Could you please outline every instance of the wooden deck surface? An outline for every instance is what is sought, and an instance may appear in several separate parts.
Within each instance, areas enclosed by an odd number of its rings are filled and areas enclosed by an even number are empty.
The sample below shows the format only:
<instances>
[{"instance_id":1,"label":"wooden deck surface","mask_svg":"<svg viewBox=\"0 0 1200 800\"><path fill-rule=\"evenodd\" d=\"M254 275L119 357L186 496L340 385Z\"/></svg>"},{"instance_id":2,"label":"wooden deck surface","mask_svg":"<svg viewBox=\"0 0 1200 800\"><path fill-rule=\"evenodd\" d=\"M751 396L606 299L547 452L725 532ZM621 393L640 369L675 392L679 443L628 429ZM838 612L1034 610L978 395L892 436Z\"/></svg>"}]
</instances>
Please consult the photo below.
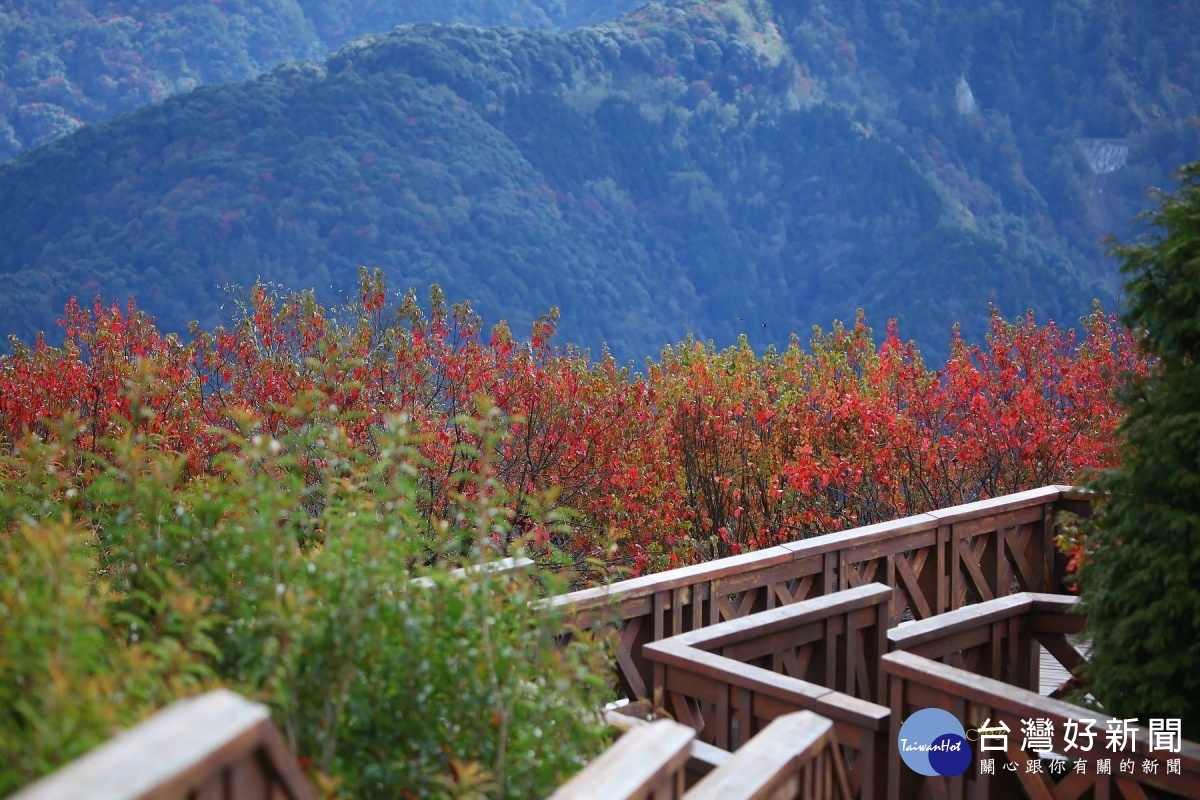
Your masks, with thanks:
<instances>
[{"instance_id":1,"label":"wooden deck surface","mask_svg":"<svg viewBox=\"0 0 1200 800\"><path fill-rule=\"evenodd\" d=\"M1040 681L1039 692L1042 696L1047 696L1070 678L1070 674L1045 649L1038 645L1040 654L1040 664L1039 677ZM1088 644L1084 642L1077 645L1085 656L1089 651Z\"/></svg>"}]
</instances>

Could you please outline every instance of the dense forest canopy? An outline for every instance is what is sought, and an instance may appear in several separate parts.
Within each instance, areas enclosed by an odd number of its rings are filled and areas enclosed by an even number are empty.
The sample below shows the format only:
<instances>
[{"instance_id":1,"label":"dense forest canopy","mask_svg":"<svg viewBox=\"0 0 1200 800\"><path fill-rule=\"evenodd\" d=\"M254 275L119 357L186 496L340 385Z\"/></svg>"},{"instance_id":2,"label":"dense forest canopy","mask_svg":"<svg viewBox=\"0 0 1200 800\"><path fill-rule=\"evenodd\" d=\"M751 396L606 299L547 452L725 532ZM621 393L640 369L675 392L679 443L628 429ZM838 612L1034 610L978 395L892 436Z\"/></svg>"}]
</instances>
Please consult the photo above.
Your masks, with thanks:
<instances>
[{"instance_id":1,"label":"dense forest canopy","mask_svg":"<svg viewBox=\"0 0 1200 800\"><path fill-rule=\"evenodd\" d=\"M472 298L484 314L522 327L552 306L563 309L563 338L597 350L605 342L621 358L643 358L690 333L728 345L742 332L759 348L865 308L878 325L892 316L935 357L945 353L952 325L961 322L970 338L985 332L988 304L1070 322L1088 312L1092 298L1115 299L1117 278L1098 241L1107 232L1129 233L1128 222L1145 204L1145 190L1195 153L1197 3L1177 3L1153 13L1116 2L1009 0L1003 3L770 3L765 0L674 0L569 32L431 25L406 26L353 41L322 64L291 64L244 83L204 87L42 147L0 170L0 270L11 286L0 302L9 329L29 338L73 295L137 296L168 330L221 320L222 285L268 280L294 288L316 287L327 300L352 287L359 265L384 266L403 285L441 284L452 299Z\"/></svg>"},{"instance_id":2,"label":"dense forest canopy","mask_svg":"<svg viewBox=\"0 0 1200 800\"><path fill-rule=\"evenodd\" d=\"M0 161L88 124L201 85L246 79L286 61L324 58L330 51L355 37L411 22L464 23L482 25L508 24L536 28L561 28L610 18L634 4L628 0L505 0L501 3L473 0L235 0L167 2L151 0L44 0L0 5L0 39L5 44L0 59Z\"/></svg>"}]
</instances>

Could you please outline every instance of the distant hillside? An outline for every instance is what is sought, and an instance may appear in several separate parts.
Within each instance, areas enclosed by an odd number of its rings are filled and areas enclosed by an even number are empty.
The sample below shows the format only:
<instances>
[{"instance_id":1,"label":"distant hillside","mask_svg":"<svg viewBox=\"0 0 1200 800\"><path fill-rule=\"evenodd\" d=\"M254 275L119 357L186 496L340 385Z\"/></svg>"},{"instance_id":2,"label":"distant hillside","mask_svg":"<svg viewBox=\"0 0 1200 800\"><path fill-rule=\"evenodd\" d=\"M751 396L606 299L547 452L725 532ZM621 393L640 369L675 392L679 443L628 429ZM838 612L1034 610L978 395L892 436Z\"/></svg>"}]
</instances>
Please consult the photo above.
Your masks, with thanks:
<instances>
[{"instance_id":1,"label":"distant hillside","mask_svg":"<svg viewBox=\"0 0 1200 800\"><path fill-rule=\"evenodd\" d=\"M412 22L465 23L483 25L507 24L535 28L560 28L606 20L635 5L634 0L292 0L183 0L169 3L129 0L117 4L98 0L35 0L0 5L0 161L77 129L199 85L248 79L285 61L324 59L333 49L355 37Z\"/></svg>"},{"instance_id":2,"label":"distant hillside","mask_svg":"<svg viewBox=\"0 0 1200 800\"><path fill-rule=\"evenodd\" d=\"M682 1L645 7L612 23L560 33L420 25L354 41L320 66L289 66L244 84L203 88L46 146L0 171L0 270L11 288L0 297L0 317L24 337L47 325L68 295L135 293L168 329L221 318L219 285L265 279L329 294L352 288L359 264L385 267L396 285L442 284L452 299L471 298L487 317L521 325L553 305L563 308L563 338L596 348L605 341L622 357L641 357L689 333L727 343L744 332L760 347L865 307L877 326L897 315L904 333L941 352L956 321L978 337L991 301L1009 315L1029 308L1068 323L1087 311L1093 296L1112 301L1117 282L1096 241L1143 207L1145 188L1195 156L1193 60L1196 4L1180 4L1158 15L1134 15L1115 0L1071 1L1013 0L1003 4L942 3L936 13L915 2L771 5L764 0Z\"/></svg>"}]
</instances>

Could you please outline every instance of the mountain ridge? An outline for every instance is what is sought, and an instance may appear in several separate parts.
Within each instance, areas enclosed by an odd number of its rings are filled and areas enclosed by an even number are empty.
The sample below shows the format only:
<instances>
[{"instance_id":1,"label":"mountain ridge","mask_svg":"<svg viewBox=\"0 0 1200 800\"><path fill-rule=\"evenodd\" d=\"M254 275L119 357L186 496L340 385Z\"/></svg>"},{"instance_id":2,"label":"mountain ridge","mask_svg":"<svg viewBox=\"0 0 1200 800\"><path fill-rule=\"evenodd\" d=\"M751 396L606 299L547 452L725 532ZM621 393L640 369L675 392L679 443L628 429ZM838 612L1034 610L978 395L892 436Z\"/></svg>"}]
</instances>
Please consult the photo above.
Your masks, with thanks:
<instances>
[{"instance_id":1,"label":"mountain ridge","mask_svg":"<svg viewBox=\"0 0 1200 800\"><path fill-rule=\"evenodd\" d=\"M409 22L468 22L481 25L518 24L531 28L564 29L613 17L630 6L630 0L590 0L583 2L552 0L505 0L501 4L468 0L227 0L217 3L180 2L165 10L146 0L128 0L119 7L96 0L57 0L53 3L31 2L0 11L0 35L9 56L0 60L0 162L75 130L199 86L247 79L288 61L322 60L353 38Z\"/></svg>"},{"instance_id":2,"label":"mountain ridge","mask_svg":"<svg viewBox=\"0 0 1200 800\"><path fill-rule=\"evenodd\" d=\"M0 202L18 211L0 222L0 268L15 288L0 308L28 338L70 294L134 294L171 329L219 320L218 285L265 279L297 288L349 292L361 265L386 268L399 288L439 283L452 298L471 299L486 316L522 326L553 306L562 308L562 337L594 349L607 342L621 358L647 356L691 333L727 345L743 332L760 348L865 308L877 326L893 317L936 356L958 321L969 335L983 332L988 302L1012 316L1028 308L1065 322L1088 313L1093 297L1113 302L1116 271L1104 261L1083 208L1094 199L1081 151L1034 172L1022 148L1044 146L1023 116L996 110L984 92L964 114L957 99L974 75L950 55L932 94L920 85L896 85L890 107L881 103L889 55L810 31L813 19L754 0L709 4L683 0L646 6L615 21L564 32L419 24L355 40L320 65L289 65L243 84L202 88L43 148L0 170ZM1131 138L1128 165L1105 183L1117 200L1093 217L1118 216L1143 201L1140 183L1191 142L1178 120ZM1062 135L1051 154L1070 150ZM856 84L848 75L874 70Z\"/></svg>"}]
</instances>

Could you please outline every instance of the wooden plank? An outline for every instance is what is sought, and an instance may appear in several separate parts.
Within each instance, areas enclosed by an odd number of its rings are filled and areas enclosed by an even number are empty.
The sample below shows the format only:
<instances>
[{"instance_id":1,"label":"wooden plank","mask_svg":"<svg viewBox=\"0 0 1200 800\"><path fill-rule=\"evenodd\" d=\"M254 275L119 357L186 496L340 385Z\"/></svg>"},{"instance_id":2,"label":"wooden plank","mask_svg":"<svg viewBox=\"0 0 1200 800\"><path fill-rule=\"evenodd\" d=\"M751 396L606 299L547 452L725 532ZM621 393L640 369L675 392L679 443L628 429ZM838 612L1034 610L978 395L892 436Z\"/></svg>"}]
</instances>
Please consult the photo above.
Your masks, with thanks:
<instances>
[{"instance_id":1,"label":"wooden plank","mask_svg":"<svg viewBox=\"0 0 1200 800\"><path fill-rule=\"evenodd\" d=\"M884 680L888 680L889 720L889 739L893 742L898 742L900 729L904 716L904 700L906 682L903 676L885 673ZM906 779L911 780L911 771L906 772L899 757L888 757L887 761L886 796L887 800L902 800L902 784Z\"/></svg>"},{"instance_id":2,"label":"wooden plank","mask_svg":"<svg viewBox=\"0 0 1200 800\"><path fill-rule=\"evenodd\" d=\"M175 800L201 790L213 775L254 754L278 737L266 708L224 689L178 702L13 796L9 800L59 800L63 798L86 797L90 800ZM287 786L294 800L309 800L315 796L302 779ZM285 769L288 758L278 768Z\"/></svg>"},{"instance_id":3,"label":"wooden plank","mask_svg":"<svg viewBox=\"0 0 1200 800\"><path fill-rule=\"evenodd\" d=\"M1027 613L1033 606L1033 601L1028 593L1020 593L950 611L927 619L904 622L892 628L887 635L893 649L912 649L920 645L938 641L959 632L990 624L996 621Z\"/></svg>"},{"instance_id":4,"label":"wooden plank","mask_svg":"<svg viewBox=\"0 0 1200 800\"><path fill-rule=\"evenodd\" d=\"M865 546L880 542L893 542L910 534L919 534L936 527L937 523L935 518L928 514L920 514L899 519L827 534L817 537L779 545L790 551L795 559L800 559L840 552L849 548Z\"/></svg>"},{"instance_id":5,"label":"wooden plank","mask_svg":"<svg viewBox=\"0 0 1200 800\"><path fill-rule=\"evenodd\" d=\"M712 653L691 648L679 648L679 652L658 652L658 656L666 656L685 671L722 681L732 686L747 688L767 696L784 697L804 696L812 701L830 692L828 688L806 681L775 673L769 670L737 662ZM673 684L669 673L668 686Z\"/></svg>"},{"instance_id":6,"label":"wooden plank","mask_svg":"<svg viewBox=\"0 0 1200 800\"><path fill-rule=\"evenodd\" d=\"M848 563L860 560L858 554L865 547L877 557L933 544L928 532L935 531L938 543L945 537L939 529L967 523L963 530L969 534L977 520L986 528L1007 513L1042 505L1051 505L1075 498L1082 503L1087 497L1071 487L1052 486L966 504L905 518L797 541L758 551L614 583L609 586L579 591L548 600L551 605L571 607L578 614L618 606L629 613L625 604L661 591L727 578L738 581L753 580L750 573L789 561L810 561L796 575L831 573L819 564L826 555L852 550ZM949 575L944 564L938 563L938 575ZM943 608L948 607L948 602L937 604Z\"/></svg>"},{"instance_id":7,"label":"wooden plank","mask_svg":"<svg viewBox=\"0 0 1200 800\"><path fill-rule=\"evenodd\" d=\"M992 516L998 516L1007 512L1057 502L1063 495L1064 487L1056 486L1047 486L1021 492L932 511L927 515L938 519L940 524L952 524Z\"/></svg>"},{"instance_id":8,"label":"wooden plank","mask_svg":"<svg viewBox=\"0 0 1200 800\"><path fill-rule=\"evenodd\" d=\"M777 631L757 638L731 643L718 648L698 648L717 652L726 657L740 662L747 663L761 657L788 650L803 648L826 640L831 631L826 627L825 620L816 620L794 627ZM843 619L839 617L832 617L827 620L834 623L832 633L839 636L844 628Z\"/></svg>"},{"instance_id":9,"label":"wooden plank","mask_svg":"<svg viewBox=\"0 0 1200 800\"><path fill-rule=\"evenodd\" d=\"M828 617L874 606L891 598L892 588L882 584L868 584L856 588L810 599L691 631L671 638L681 644L710 650L753 639L798 626L806 622L823 620Z\"/></svg>"},{"instance_id":10,"label":"wooden plank","mask_svg":"<svg viewBox=\"0 0 1200 800\"><path fill-rule=\"evenodd\" d=\"M733 754L729 752L697 740L693 740L687 764L687 770L689 774L701 776L706 775L729 760ZM605 712L605 720L614 727L623 732L628 732L634 729L650 725L651 721L622 713L617 710L610 710Z\"/></svg>"},{"instance_id":11,"label":"wooden plank","mask_svg":"<svg viewBox=\"0 0 1200 800\"><path fill-rule=\"evenodd\" d=\"M267 797L269 782L269 768L259 758L241 760L230 769L229 796L235 800L262 800Z\"/></svg>"},{"instance_id":12,"label":"wooden plank","mask_svg":"<svg viewBox=\"0 0 1200 800\"><path fill-rule=\"evenodd\" d=\"M1028 594L1034 604L1034 610L1066 614L1075 614L1080 601L1078 595L1030 592Z\"/></svg>"},{"instance_id":13,"label":"wooden plank","mask_svg":"<svg viewBox=\"0 0 1200 800\"><path fill-rule=\"evenodd\" d=\"M957 659L945 660L949 657L961 656L972 657L976 655L974 651L992 644L992 633L989 625L957 631L939 639L906 649L928 658L932 658L955 664L959 663Z\"/></svg>"},{"instance_id":14,"label":"wooden plank","mask_svg":"<svg viewBox=\"0 0 1200 800\"><path fill-rule=\"evenodd\" d=\"M272 724L262 728L262 746L259 752L260 760L273 775L273 795L299 800L316 797L301 770L294 755L287 746L277 728Z\"/></svg>"},{"instance_id":15,"label":"wooden plank","mask_svg":"<svg viewBox=\"0 0 1200 800\"><path fill-rule=\"evenodd\" d=\"M1079 634L1086 630L1088 620L1083 615L1074 613L1042 612L1035 611L1028 615L1030 630L1033 634L1042 633Z\"/></svg>"},{"instance_id":16,"label":"wooden plank","mask_svg":"<svg viewBox=\"0 0 1200 800\"><path fill-rule=\"evenodd\" d=\"M873 539L842 548L841 553L848 563L857 563L879 559L912 551L935 547L937 542L937 528L926 520L922 520L922 524L913 530L910 526L906 526L885 539ZM861 532L864 528L852 529Z\"/></svg>"},{"instance_id":17,"label":"wooden plank","mask_svg":"<svg viewBox=\"0 0 1200 800\"><path fill-rule=\"evenodd\" d=\"M882 660L886 674L904 679L905 684L923 686L944 696L961 697L1014 719L1036 716L1052 719L1058 731L1068 719L1097 719L1097 730L1105 730L1109 716L1085 709L989 678L974 675L904 651L897 651L884 656ZM1184 776L1200 774L1200 744L1184 740L1181 751L1169 756L1180 759ZM1150 757L1148 730L1135 725L1135 752ZM1142 777L1140 783L1170 788L1161 779L1161 775ZM1155 758L1168 756L1160 751L1153 754Z\"/></svg>"},{"instance_id":18,"label":"wooden plank","mask_svg":"<svg viewBox=\"0 0 1200 800\"><path fill-rule=\"evenodd\" d=\"M712 578L713 590L721 594L735 594L751 589L766 587L775 583L817 574L821 571L821 564L811 561L789 560L775 560L769 565L742 572L724 575Z\"/></svg>"},{"instance_id":19,"label":"wooden plank","mask_svg":"<svg viewBox=\"0 0 1200 800\"><path fill-rule=\"evenodd\" d=\"M1056 489L1060 492L1061 500L1066 501L1085 501L1090 505L1093 499L1097 494L1095 490L1080 487L1072 485L1052 485L1052 488Z\"/></svg>"},{"instance_id":20,"label":"wooden plank","mask_svg":"<svg viewBox=\"0 0 1200 800\"><path fill-rule=\"evenodd\" d=\"M894 566L898 581L898 588L901 583L911 605L916 607L912 610L916 619L923 619L934 615L932 607L922 588L917 574L907 559L902 555L897 555L894 560ZM922 568L921 575L925 574Z\"/></svg>"},{"instance_id":21,"label":"wooden plank","mask_svg":"<svg viewBox=\"0 0 1200 800\"><path fill-rule=\"evenodd\" d=\"M627 733L551 796L551 800L639 800L652 797L682 797L683 774L695 734L691 728L666 720L659 720ZM673 786L679 788L677 793L655 794L657 790Z\"/></svg>"},{"instance_id":22,"label":"wooden plank","mask_svg":"<svg viewBox=\"0 0 1200 800\"><path fill-rule=\"evenodd\" d=\"M719 745L727 741L729 726L728 698L732 692L753 691L750 701L756 719L769 720L794 710L815 710L846 727L848 745L866 736L874 736L886 730L890 709L804 681L776 674L764 669L738 663L714 654L690 648L669 645L665 642L653 646L659 651L655 657L667 656L680 662L682 666L669 668L666 679L668 692L694 697L708 697L716 702L715 743ZM738 708L746 705L745 694L739 694ZM720 682L727 688L718 688L715 682ZM680 702L677 698L672 705L679 707Z\"/></svg>"},{"instance_id":23,"label":"wooden plank","mask_svg":"<svg viewBox=\"0 0 1200 800\"><path fill-rule=\"evenodd\" d=\"M616 582L604 587L595 587L549 598L545 602L555 608L568 608L574 614L583 614L617 608L626 616L645 613L644 609L648 608L650 597L659 592L701 585L720 578L750 574L757 570L794 560L791 552L778 546L761 550Z\"/></svg>"},{"instance_id":24,"label":"wooden plank","mask_svg":"<svg viewBox=\"0 0 1200 800\"><path fill-rule=\"evenodd\" d=\"M670 570L611 584L611 593L624 599L642 596L686 586L694 585L724 578L749 574L794 560L792 554L781 545L770 548Z\"/></svg>"},{"instance_id":25,"label":"wooden plank","mask_svg":"<svg viewBox=\"0 0 1200 800\"><path fill-rule=\"evenodd\" d=\"M449 574L456 578L462 578L482 572L490 574L504 575L510 577L518 577L526 573L534 566L534 562L526 557L507 557L498 560L452 570ZM412 585L422 588L433 588L437 583L430 577L423 576L412 579Z\"/></svg>"},{"instance_id":26,"label":"wooden plank","mask_svg":"<svg viewBox=\"0 0 1200 800\"><path fill-rule=\"evenodd\" d=\"M232 800L226 798L225 789L225 771L214 771L209 775L207 779L199 789L192 793L189 797L198 800Z\"/></svg>"},{"instance_id":27,"label":"wooden plank","mask_svg":"<svg viewBox=\"0 0 1200 800\"><path fill-rule=\"evenodd\" d=\"M848 723L864 731L881 732L887 730L890 716L890 711L888 707L856 698L840 692L829 692L818 697L815 708L816 712L832 720Z\"/></svg>"},{"instance_id":28,"label":"wooden plank","mask_svg":"<svg viewBox=\"0 0 1200 800\"><path fill-rule=\"evenodd\" d=\"M953 524L961 529L963 535L968 537L985 536L992 539L998 539L1006 530L1024 527L1042 522L1044 504L1035 503L1024 507L983 515L975 515L955 519ZM938 516L944 521L946 517L940 517L940 512L931 512L933 516Z\"/></svg>"},{"instance_id":29,"label":"wooden plank","mask_svg":"<svg viewBox=\"0 0 1200 800\"><path fill-rule=\"evenodd\" d=\"M678 706L677 713L683 715L692 715L692 710L684 710L678 698L695 701L714 706L720 703L723 692L727 691L728 683L722 675L713 675L703 668L679 667L666 667L666 681L661 689L670 697L676 698L673 702ZM693 727L699 729L698 719L689 723Z\"/></svg>"},{"instance_id":30,"label":"wooden plank","mask_svg":"<svg viewBox=\"0 0 1200 800\"><path fill-rule=\"evenodd\" d=\"M960 533L958 554L959 563L971 580L970 584L983 601L997 599L995 590L988 582L982 571L981 559L982 551L974 542L970 542ZM964 584L960 584L960 594L956 597L956 601L960 606L965 602L968 587ZM980 543L986 548L986 540Z\"/></svg>"},{"instance_id":31,"label":"wooden plank","mask_svg":"<svg viewBox=\"0 0 1200 800\"><path fill-rule=\"evenodd\" d=\"M756 737L743 747L723 766L698 783L687 795L687 800L765 800L778 797L801 797L794 787L799 787L798 777L806 768L818 765L826 771L821 793L804 796L848 800L851 796L843 762L838 754L832 723L806 710L782 716L773 721Z\"/></svg>"},{"instance_id":32,"label":"wooden plank","mask_svg":"<svg viewBox=\"0 0 1200 800\"><path fill-rule=\"evenodd\" d=\"M638 667L637 658L645 655L635 653L644 618L639 618L630 619L619 633L615 656L619 671L633 697L638 698L648 697L648 687L646 683L646 678Z\"/></svg>"}]
</instances>

